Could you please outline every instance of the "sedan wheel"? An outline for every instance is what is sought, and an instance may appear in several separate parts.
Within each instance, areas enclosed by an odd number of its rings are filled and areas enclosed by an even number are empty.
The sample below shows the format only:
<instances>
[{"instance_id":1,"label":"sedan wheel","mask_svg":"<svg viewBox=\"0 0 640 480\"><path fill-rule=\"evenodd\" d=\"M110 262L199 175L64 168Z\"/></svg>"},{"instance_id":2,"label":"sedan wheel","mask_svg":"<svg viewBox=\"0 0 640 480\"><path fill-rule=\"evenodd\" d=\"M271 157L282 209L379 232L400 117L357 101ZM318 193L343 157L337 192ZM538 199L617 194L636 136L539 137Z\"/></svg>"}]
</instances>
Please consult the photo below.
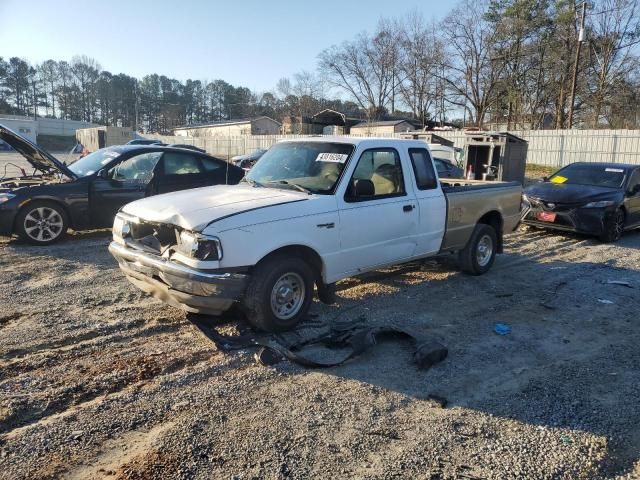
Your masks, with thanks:
<instances>
[{"instance_id":1,"label":"sedan wheel","mask_svg":"<svg viewBox=\"0 0 640 480\"><path fill-rule=\"evenodd\" d=\"M36 202L28 206L19 214L16 222L17 232L22 239L30 243L42 245L54 243L59 240L66 231L67 227L67 220L64 210L60 207L52 203L47 203Z\"/></svg>"},{"instance_id":2,"label":"sedan wheel","mask_svg":"<svg viewBox=\"0 0 640 480\"><path fill-rule=\"evenodd\" d=\"M610 217L605 223L604 233L600 237L600 241L607 243L611 242L615 242L621 238L624 232L625 224L625 214L621 209L617 209Z\"/></svg>"}]
</instances>

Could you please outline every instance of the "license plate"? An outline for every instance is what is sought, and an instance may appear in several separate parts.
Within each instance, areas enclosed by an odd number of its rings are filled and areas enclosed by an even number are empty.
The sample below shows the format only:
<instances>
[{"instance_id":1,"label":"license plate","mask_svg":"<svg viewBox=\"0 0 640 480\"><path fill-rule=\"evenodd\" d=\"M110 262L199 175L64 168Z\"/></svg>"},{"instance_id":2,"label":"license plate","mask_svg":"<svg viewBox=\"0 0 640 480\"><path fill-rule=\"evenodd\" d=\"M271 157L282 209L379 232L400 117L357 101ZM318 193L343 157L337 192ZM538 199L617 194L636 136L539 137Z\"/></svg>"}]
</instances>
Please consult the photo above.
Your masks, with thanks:
<instances>
[{"instance_id":1,"label":"license plate","mask_svg":"<svg viewBox=\"0 0 640 480\"><path fill-rule=\"evenodd\" d=\"M539 221L548 222L554 222L556 218L556 213L550 212L538 212L536 216Z\"/></svg>"}]
</instances>

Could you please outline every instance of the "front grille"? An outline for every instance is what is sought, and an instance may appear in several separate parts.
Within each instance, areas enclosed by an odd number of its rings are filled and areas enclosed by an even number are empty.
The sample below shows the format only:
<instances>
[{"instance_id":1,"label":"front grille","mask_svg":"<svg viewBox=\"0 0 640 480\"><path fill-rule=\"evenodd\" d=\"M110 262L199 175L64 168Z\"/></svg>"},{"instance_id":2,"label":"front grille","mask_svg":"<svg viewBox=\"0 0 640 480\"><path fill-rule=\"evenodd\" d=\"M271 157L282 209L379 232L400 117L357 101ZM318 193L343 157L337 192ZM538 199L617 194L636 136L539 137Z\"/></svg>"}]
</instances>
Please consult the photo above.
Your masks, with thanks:
<instances>
[{"instance_id":1,"label":"front grille","mask_svg":"<svg viewBox=\"0 0 640 480\"><path fill-rule=\"evenodd\" d=\"M146 251L160 255L164 253L170 247L177 245L177 235L176 228L172 225L152 223L143 221L130 224L131 232L127 240L130 245L142 249Z\"/></svg>"}]
</instances>

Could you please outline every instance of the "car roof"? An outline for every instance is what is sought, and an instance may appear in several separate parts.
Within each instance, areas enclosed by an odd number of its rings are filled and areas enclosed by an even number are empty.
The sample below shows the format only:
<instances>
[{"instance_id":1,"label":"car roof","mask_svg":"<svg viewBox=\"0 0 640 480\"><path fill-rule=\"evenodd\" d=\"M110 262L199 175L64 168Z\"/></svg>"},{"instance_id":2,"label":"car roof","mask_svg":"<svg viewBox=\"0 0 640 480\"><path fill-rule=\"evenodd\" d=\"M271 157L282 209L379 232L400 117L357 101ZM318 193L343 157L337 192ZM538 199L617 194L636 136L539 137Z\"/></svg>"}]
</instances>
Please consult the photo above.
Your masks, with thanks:
<instances>
[{"instance_id":1,"label":"car roof","mask_svg":"<svg viewBox=\"0 0 640 480\"><path fill-rule=\"evenodd\" d=\"M165 145L157 145L128 144L124 145L120 145L105 147L105 149L111 150L117 152L121 154L126 153L133 151L160 151L185 152L185 151L198 153L201 154L211 156L207 153L191 149L187 149L179 147L173 147Z\"/></svg>"},{"instance_id":2,"label":"car roof","mask_svg":"<svg viewBox=\"0 0 640 480\"><path fill-rule=\"evenodd\" d=\"M302 138L281 140L279 143L319 142L322 143L337 143L350 144L356 146L363 144L373 147L403 147L424 148L429 145L423 140L403 139L384 137L358 137L336 136L319 136L311 136Z\"/></svg>"}]
</instances>

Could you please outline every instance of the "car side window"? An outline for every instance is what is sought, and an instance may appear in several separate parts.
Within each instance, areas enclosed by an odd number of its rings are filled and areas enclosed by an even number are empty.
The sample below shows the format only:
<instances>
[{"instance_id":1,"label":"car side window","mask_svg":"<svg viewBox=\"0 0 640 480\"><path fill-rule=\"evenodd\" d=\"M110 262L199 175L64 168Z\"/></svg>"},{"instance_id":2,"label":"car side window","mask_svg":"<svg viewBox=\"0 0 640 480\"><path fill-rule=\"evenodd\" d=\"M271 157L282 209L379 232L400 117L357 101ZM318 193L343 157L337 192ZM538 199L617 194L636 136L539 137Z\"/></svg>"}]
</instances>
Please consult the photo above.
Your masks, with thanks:
<instances>
[{"instance_id":1,"label":"car side window","mask_svg":"<svg viewBox=\"0 0 640 480\"><path fill-rule=\"evenodd\" d=\"M357 180L361 180L370 181L373 185L373 195L365 197L367 200L395 196L401 196L405 194L403 175L399 154L395 149L387 148L365 150L359 159L351 179L349 190L352 190ZM355 200L352 192L347 192L347 200L351 201Z\"/></svg>"},{"instance_id":2,"label":"car side window","mask_svg":"<svg viewBox=\"0 0 640 480\"><path fill-rule=\"evenodd\" d=\"M209 172L217 170L223 167L223 165L221 161L213 160L215 159L201 157L200 159L205 172Z\"/></svg>"},{"instance_id":3,"label":"car side window","mask_svg":"<svg viewBox=\"0 0 640 480\"><path fill-rule=\"evenodd\" d=\"M418 189L423 190L433 189L437 187L437 183L436 174L434 170L430 155L427 149L416 148L414 149L408 149L416 179L416 182Z\"/></svg>"},{"instance_id":4,"label":"car side window","mask_svg":"<svg viewBox=\"0 0 640 480\"><path fill-rule=\"evenodd\" d=\"M172 152L166 152L163 157L164 167L164 175L171 175L198 174L202 171L201 170L198 158L194 155Z\"/></svg>"},{"instance_id":5,"label":"car side window","mask_svg":"<svg viewBox=\"0 0 640 480\"><path fill-rule=\"evenodd\" d=\"M143 182L149 182L153 175L154 170L162 154L161 152L150 152L134 156L121 162L113 168L109 170L109 177L114 180L125 181L135 180Z\"/></svg>"}]
</instances>

